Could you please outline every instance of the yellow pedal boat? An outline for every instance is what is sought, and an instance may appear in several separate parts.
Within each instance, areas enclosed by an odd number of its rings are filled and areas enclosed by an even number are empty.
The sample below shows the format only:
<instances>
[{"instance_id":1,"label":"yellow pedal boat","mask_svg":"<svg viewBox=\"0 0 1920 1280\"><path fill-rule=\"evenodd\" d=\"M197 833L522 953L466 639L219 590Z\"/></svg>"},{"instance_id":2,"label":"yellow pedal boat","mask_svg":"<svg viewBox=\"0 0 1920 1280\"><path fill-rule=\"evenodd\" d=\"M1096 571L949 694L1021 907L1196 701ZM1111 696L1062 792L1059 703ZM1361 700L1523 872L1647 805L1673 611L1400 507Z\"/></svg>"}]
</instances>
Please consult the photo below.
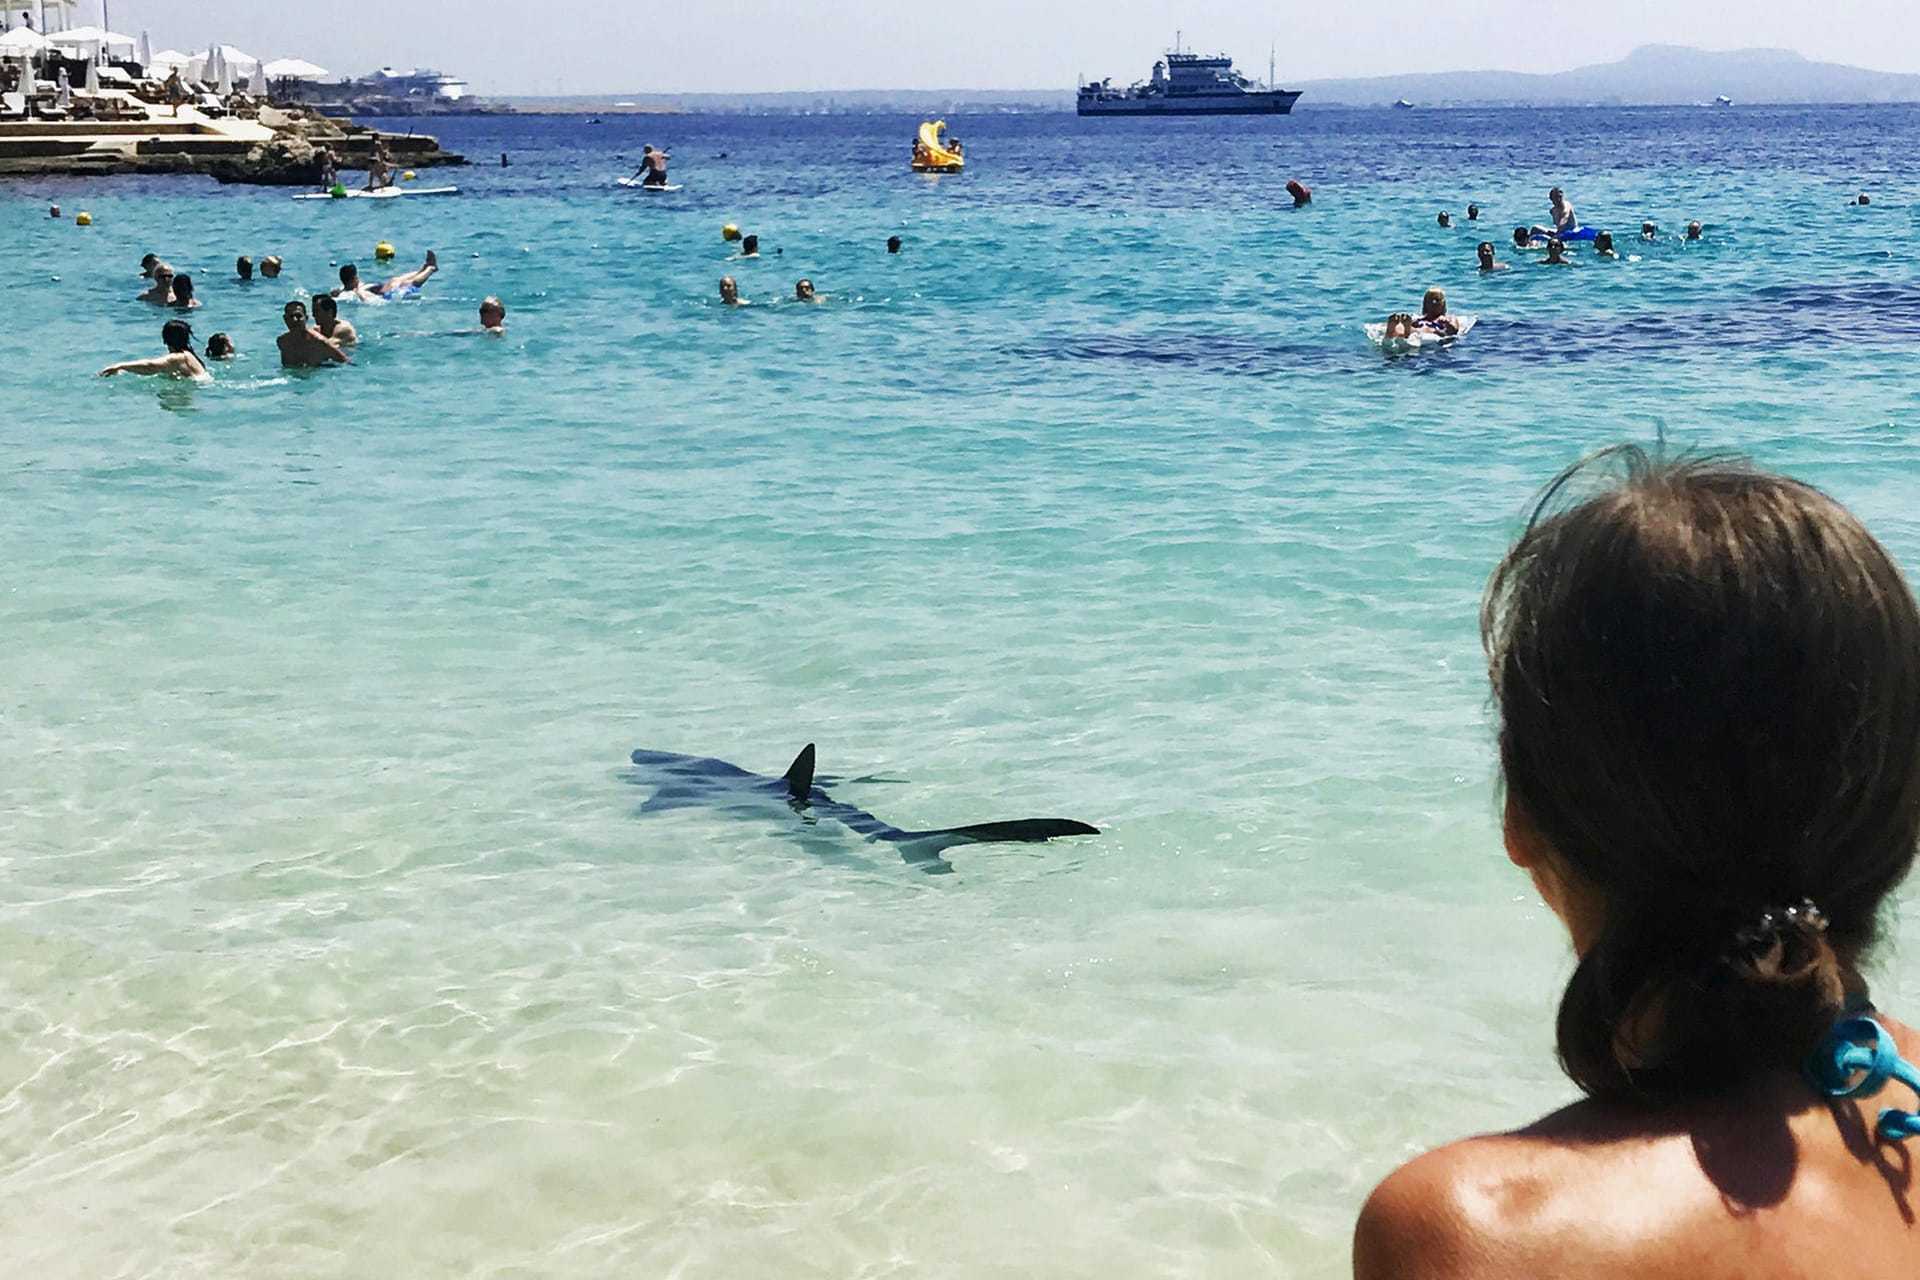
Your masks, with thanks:
<instances>
[{"instance_id":1,"label":"yellow pedal boat","mask_svg":"<svg viewBox=\"0 0 1920 1280\"><path fill-rule=\"evenodd\" d=\"M912 152L911 169L915 172L940 173L960 173L965 162L958 140L949 142L942 137L946 127L944 120L922 123Z\"/></svg>"}]
</instances>

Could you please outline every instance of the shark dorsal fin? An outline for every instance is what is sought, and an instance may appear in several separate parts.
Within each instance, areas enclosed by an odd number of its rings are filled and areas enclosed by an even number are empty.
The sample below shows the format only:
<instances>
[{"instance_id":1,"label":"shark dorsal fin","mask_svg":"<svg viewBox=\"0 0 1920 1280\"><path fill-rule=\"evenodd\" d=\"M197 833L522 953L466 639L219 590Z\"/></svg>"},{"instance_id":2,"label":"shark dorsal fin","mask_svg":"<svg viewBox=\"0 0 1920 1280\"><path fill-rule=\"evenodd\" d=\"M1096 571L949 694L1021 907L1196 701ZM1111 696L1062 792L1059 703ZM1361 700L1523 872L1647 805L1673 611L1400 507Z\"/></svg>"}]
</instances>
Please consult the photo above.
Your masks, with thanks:
<instances>
[{"instance_id":1,"label":"shark dorsal fin","mask_svg":"<svg viewBox=\"0 0 1920 1280\"><path fill-rule=\"evenodd\" d=\"M815 769L815 744L809 743L797 755L783 777L791 796L796 800L805 800L812 792Z\"/></svg>"}]
</instances>

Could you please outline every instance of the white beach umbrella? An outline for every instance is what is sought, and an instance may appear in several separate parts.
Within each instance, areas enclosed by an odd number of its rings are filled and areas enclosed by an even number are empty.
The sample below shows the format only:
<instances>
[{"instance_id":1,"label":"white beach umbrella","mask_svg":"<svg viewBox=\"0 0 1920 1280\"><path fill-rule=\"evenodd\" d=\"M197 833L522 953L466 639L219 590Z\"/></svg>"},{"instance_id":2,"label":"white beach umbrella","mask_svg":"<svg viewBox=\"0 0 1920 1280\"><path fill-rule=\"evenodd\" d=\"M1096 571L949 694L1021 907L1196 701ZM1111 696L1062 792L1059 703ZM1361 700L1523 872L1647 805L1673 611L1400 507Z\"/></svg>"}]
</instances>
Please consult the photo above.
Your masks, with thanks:
<instances>
[{"instance_id":1,"label":"white beach umbrella","mask_svg":"<svg viewBox=\"0 0 1920 1280\"><path fill-rule=\"evenodd\" d=\"M132 37L119 33L108 31L96 26L83 26L54 33L48 38L52 43L63 47L80 48L122 48L130 50L136 47L137 41Z\"/></svg>"},{"instance_id":2,"label":"white beach umbrella","mask_svg":"<svg viewBox=\"0 0 1920 1280\"><path fill-rule=\"evenodd\" d=\"M216 76L216 89L219 95L224 97L232 93L234 89L234 73L233 66L222 56L218 57Z\"/></svg>"},{"instance_id":3,"label":"white beach umbrella","mask_svg":"<svg viewBox=\"0 0 1920 1280\"><path fill-rule=\"evenodd\" d=\"M29 60L22 67L19 89L22 94L30 98L37 92L37 85L32 64Z\"/></svg>"},{"instance_id":4,"label":"white beach umbrella","mask_svg":"<svg viewBox=\"0 0 1920 1280\"><path fill-rule=\"evenodd\" d=\"M331 75L329 71L303 59L281 59L265 64L264 71L269 78L279 80L325 80Z\"/></svg>"},{"instance_id":5,"label":"white beach umbrella","mask_svg":"<svg viewBox=\"0 0 1920 1280\"><path fill-rule=\"evenodd\" d=\"M86 76L84 84L85 91L90 95L99 95L101 91L100 76L100 69L98 61L90 59L87 64Z\"/></svg>"},{"instance_id":6,"label":"white beach umbrella","mask_svg":"<svg viewBox=\"0 0 1920 1280\"><path fill-rule=\"evenodd\" d=\"M261 63L258 58L230 44L218 45L218 51L222 60L233 67L236 73L243 75Z\"/></svg>"},{"instance_id":7,"label":"white beach umbrella","mask_svg":"<svg viewBox=\"0 0 1920 1280\"><path fill-rule=\"evenodd\" d=\"M150 67L153 61L152 45L149 32L143 29L140 35L136 53L136 59L139 63L143 71Z\"/></svg>"},{"instance_id":8,"label":"white beach umbrella","mask_svg":"<svg viewBox=\"0 0 1920 1280\"><path fill-rule=\"evenodd\" d=\"M175 50L166 50L153 56L145 65L149 76L157 73L164 77L177 69L186 74L194 61L192 57Z\"/></svg>"},{"instance_id":9,"label":"white beach umbrella","mask_svg":"<svg viewBox=\"0 0 1920 1280\"><path fill-rule=\"evenodd\" d=\"M21 57L44 52L53 47L51 42L38 32L28 27L17 27L0 36L0 56Z\"/></svg>"}]
</instances>

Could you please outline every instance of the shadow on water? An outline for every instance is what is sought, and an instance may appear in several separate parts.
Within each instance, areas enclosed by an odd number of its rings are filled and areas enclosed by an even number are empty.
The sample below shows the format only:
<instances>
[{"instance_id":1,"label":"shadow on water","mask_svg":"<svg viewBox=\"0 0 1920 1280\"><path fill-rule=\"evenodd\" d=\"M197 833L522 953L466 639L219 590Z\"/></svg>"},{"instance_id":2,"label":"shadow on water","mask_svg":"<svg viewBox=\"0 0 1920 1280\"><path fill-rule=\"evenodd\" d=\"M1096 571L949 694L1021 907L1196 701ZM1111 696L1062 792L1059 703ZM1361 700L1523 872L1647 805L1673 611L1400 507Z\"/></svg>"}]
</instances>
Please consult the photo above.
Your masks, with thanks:
<instances>
[{"instance_id":1,"label":"shadow on water","mask_svg":"<svg viewBox=\"0 0 1920 1280\"><path fill-rule=\"evenodd\" d=\"M1471 335L1457 345L1386 355L1359 339L1313 342L1174 330L1069 336L1001 348L1015 358L1190 369L1209 374L1258 377L1376 367L1385 363L1421 373L1506 362L1546 366L1602 356L1660 355L1702 349L1794 352L1850 344L1912 343L1920 339L1920 284L1883 281L1772 285L1757 289L1747 305L1713 310L1693 309L1519 319L1482 316Z\"/></svg>"}]
</instances>

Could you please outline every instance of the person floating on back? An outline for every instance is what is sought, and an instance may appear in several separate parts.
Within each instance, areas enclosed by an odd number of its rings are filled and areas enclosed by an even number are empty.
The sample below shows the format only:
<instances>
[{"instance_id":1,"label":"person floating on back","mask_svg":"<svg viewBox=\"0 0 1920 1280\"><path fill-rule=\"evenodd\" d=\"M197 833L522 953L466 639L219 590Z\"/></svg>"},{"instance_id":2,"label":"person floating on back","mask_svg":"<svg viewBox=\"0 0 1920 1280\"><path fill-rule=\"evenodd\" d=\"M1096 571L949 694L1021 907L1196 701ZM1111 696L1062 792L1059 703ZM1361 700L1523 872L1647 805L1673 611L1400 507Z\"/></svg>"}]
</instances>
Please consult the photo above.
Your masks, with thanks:
<instances>
[{"instance_id":1,"label":"person floating on back","mask_svg":"<svg viewBox=\"0 0 1920 1280\"><path fill-rule=\"evenodd\" d=\"M1920 840L1920 611L1896 561L1845 507L1810 485L1717 459L1657 463L1636 450L1614 450L1557 478L1485 588L1480 621L1496 714L1505 853L1566 932L1575 961L1549 1031L1564 1070L1585 1098L1512 1132L1463 1139L1418 1157L1386 1178L1368 1199L1353 1234L1355 1280L1869 1278L1920 1276L1912 1181L1919 1033L1875 1007L1864 972L1891 892L1910 874ZM1386 1093L1418 1087L1417 1049L1380 1058L1409 1064L1375 1085ZM1420 1129L1409 1110L1379 1140L1390 1149Z\"/></svg>"},{"instance_id":2,"label":"person floating on back","mask_svg":"<svg viewBox=\"0 0 1920 1280\"><path fill-rule=\"evenodd\" d=\"M421 268L392 277L379 286L370 286L361 281L356 264L348 263L339 269L340 286L331 292L335 298L349 298L366 302L381 302L415 293L437 272L437 257L430 249Z\"/></svg>"}]
</instances>

